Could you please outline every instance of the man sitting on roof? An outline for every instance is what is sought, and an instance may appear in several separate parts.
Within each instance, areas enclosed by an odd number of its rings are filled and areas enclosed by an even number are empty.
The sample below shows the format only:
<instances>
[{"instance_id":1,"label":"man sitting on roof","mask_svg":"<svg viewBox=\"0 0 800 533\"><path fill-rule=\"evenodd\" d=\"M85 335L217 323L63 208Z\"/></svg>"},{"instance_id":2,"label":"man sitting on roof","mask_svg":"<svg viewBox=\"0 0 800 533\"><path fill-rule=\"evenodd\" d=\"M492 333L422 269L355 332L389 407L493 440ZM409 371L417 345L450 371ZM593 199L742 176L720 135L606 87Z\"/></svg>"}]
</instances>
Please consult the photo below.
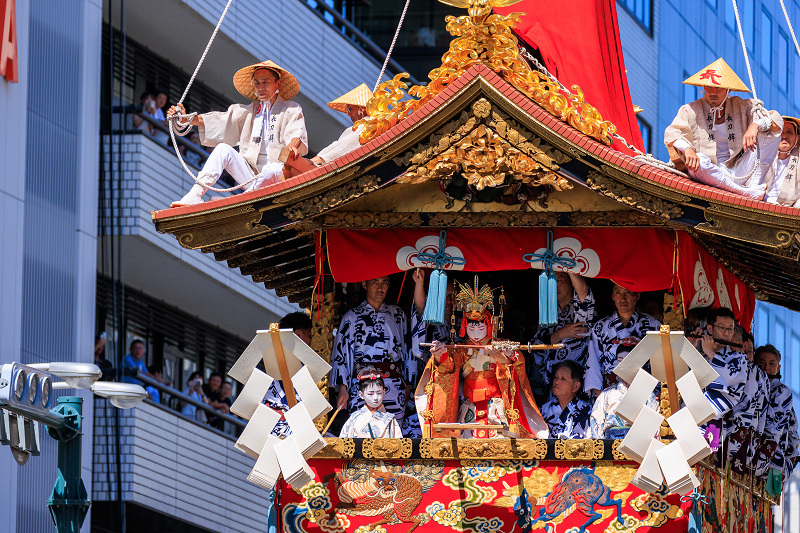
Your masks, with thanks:
<instances>
[{"instance_id":1,"label":"man sitting on roof","mask_svg":"<svg viewBox=\"0 0 800 533\"><path fill-rule=\"evenodd\" d=\"M798 162L800 162L800 147L798 147L798 137L800 133L800 119L784 115L784 124L777 157L768 171L764 181L767 185L766 202L789 206L800 207L800 184L798 184Z\"/></svg>"},{"instance_id":2,"label":"man sitting on roof","mask_svg":"<svg viewBox=\"0 0 800 533\"><path fill-rule=\"evenodd\" d=\"M281 180L283 175L283 164L278 159L283 148L289 148L291 160L307 153L308 141L302 108L297 103L288 101L299 93L299 84L292 74L270 60L240 69L234 76L233 83L237 90L246 97L255 100L250 104L232 104L226 112L212 112L193 117L190 124L198 126L201 144L215 147L198 175L197 182L181 200L173 203L171 207L201 203L203 194L218 180L224 170L228 171L238 184L246 184L244 190L249 191ZM185 114L185 109L181 103L168 109L168 117L178 112ZM239 152L233 149L238 144Z\"/></svg>"},{"instance_id":3,"label":"man sitting on roof","mask_svg":"<svg viewBox=\"0 0 800 533\"><path fill-rule=\"evenodd\" d=\"M754 199L762 199L766 188L762 181L777 153L783 121L778 112L772 111L767 115L760 103L755 100L728 96L730 91L750 91L727 64L721 58L682 83L704 87L704 94L702 98L681 107L671 125L666 128L664 140L672 159L680 169L684 165L691 177L702 183Z\"/></svg>"},{"instance_id":4,"label":"man sitting on roof","mask_svg":"<svg viewBox=\"0 0 800 533\"><path fill-rule=\"evenodd\" d=\"M284 175L287 179L313 169L321 165L339 158L355 150L361 146L359 137L364 125L361 125L357 128L347 127L338 139L320 151L317 156L311 159L299 158L288 161L284 169ZM361 85L333 101L329 102L328 106L337 111L346 113L353 123L367 116L366 109L367 102L372 98L373 94L365 83Z\"/></svg>"}]
</instances>

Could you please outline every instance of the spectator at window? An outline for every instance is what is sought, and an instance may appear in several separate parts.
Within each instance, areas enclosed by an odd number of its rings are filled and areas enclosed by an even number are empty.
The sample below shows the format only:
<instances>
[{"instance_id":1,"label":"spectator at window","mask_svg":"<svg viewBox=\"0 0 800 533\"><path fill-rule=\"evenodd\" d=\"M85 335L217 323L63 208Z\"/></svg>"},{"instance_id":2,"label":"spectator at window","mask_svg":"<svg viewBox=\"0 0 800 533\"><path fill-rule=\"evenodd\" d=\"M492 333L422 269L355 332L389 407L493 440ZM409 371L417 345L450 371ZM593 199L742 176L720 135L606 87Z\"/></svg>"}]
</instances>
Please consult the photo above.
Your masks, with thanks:
<instances>
[{"instance_id":1,"label":"spectator at window","mask_svg":"<svg viewBox=\"0 0 800 533\"><path fill-rule=\"evenodd\" d=\"M583 378L584 368L579 364L571 359L556 363L553 367L552 388L552 397L541 407L542 415L550 431L550 438L586 438L588 434L589 419L592 406L589 402L582 398L581 391L583 384Z\"/></svg>"},{"instance_id":2,"label":"spectator at window","mask_svg":"<svg viewBox=\"0 0 800 533\"><path fill-rule=\"evenodd\" d=\"M101 335L96 338L94 352L94 362L100 369L102 373L100 380L103 381L113 381L115 378L115 371L111 362L105 358L105 352L107 339L105 331Z\"/></svg>"},{"instance_id":3,"label":"spectator at window","mask_svg":"<svg viewBox=\"0 0 800 533\"><path fill-rule=\"evenodd\" d=\"M219 389L220 402L226 404L228 407L228 414L230 414L230 408L234 400L232 396L233 387L230 381L224 381L221 385ZM221 429L226 433L233 434L235 430L233 426L229 422L221 420L223 423Z\"/></svg>"},{"instance_id":4,"label":"spectator at window","mask_svg":"<svg viewBox=\"0 0 800 533\"><path fill-rule=\"evenodd\" d=\"M221 401L220 391L220 387L222 383L222 377L220 373L216 372L212 372L208 379L208 383L203 386L203 391L208 401L207 402L209 406L224 414L229 414L229 410L230 404ZM223 430L223 420L213 415L208 415L208 422L210 426Z\"/></svg>"},{"instance_id":5,"label":"spectator at window","mask_svg":"<svg viewBox=\"0 0 800 533\"><path fill-rule=\"evenodd\" d=\"M147 385L145 389L150 399L156 403L160 403L160 390L151 385ZM160 383L163 384L162 370L159 366L152 365L148 367L148 371L153 378Z\"/></svg>"},{"instance_id":6,"label":"spectator at window","mask_svg":"<svg viewBox=\"0 0 800 533\"><path fill-rule=\"evenodd\" d=\"M156 110L156 101L154 95L149 91L144 91L140 97L140 105L143 107L141 111L130 116L134 127L147 135L151 135L153 130L152 125L140 116L145 113L153 118Z\"/></svg>"},{"instance_id":7,"label":"spectator at window","mask_svg":"<svg viewBox=\"0 0 800 533\"><path fill-rule=\"evenodd\" d=\"M155 109L152 115L154 119L159 121L165 128L169 128L165 117L164 110L165 106L167 105L168 97L167 93L162 90L158 89L153 93L154 95ZM158 142L167 145L171 143L171 139L167 133L154 127L152 133Z\"/></svg>"},{"instance_id":8,"label":"spectator at window","mask_svg":"<svg viewBox=\"0 0 800 533\"><path fill-rule=\"evenodd\" d=\"M141 385L143 383L133 377L140 373L152 378L153 376L148 373L148 369L143 359L145 348L144 342L140 339L134 339L129 346L129 353L123 358L122 365L122 382Z\"/></svg>"},{"instance_id":9,"label":"spectator at window","mask_svg":"<svg viewBox=\"0 0 800 533\"><path fill-rule=\"evenodd\" d=\"M208 404L208 400L203 392L203 379L199 372L192 373L187 381L187 386L182 393L196 401ZM181 414L202 423L206 423L207 419L205 411L190 403L186 402L181 402Z\"/></svg>"},{"instance_id":10,"label":"spectator at window","mask_svg":"<svg viewBox=\"0 0 800 533\"><path fill-rule=\"evenodd\" d=\"M184 157L187 163L191 164L197 167L201 167L200 155L197 153L189 149L184 149ZM192 143L198 146L198 148L202 148L200 144L200 138L198 132L194 131L188 136L188 140Z\"/></svg>"}]
</instances>

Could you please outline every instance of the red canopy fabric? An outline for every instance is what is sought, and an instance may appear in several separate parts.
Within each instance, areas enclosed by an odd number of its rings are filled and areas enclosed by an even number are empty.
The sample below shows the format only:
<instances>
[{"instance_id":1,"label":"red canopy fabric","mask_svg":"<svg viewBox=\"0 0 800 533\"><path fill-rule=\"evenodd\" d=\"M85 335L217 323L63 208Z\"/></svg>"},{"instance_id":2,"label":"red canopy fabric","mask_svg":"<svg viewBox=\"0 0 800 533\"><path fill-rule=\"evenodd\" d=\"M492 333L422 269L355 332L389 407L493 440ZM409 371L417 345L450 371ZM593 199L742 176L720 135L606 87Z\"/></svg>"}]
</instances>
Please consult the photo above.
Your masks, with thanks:
<instances>
[{"instance_id":1,"label":"red canopy fabric","mask_svg":"<svg viewBox=\"0 0 800 533\"><path fill-rule=\"evenodd\" d=\"M692 239L690 235L679 231L679 281L685 309L726 307L732 310L737 320L747 331L751 331L755 307L755 294L752 290Z\"/></svg>"},{"instance_id":2,"label":"red canopy fabric","mask_svg":"<svg viewBox=\"0 0 800 533\"><path fill-rule=\"evenodd\" d=\"M545 61L546 68L571 90L573 84L577 84L583 92L587 102L597 108L603 118L614 123L619 134L640 150L645 150L633 107L628 86L618 28L615 0L561 0L557 1L523 0L511 6L494 10L503 15L515 12L526 13L520 20L515 29L528 49L538 49ZM630 154L630 150L618 140L612 145L617 150Z\"/></svg>"},{"instance_id":3,"label":"red canopy fabric","mask_svg":"<svg viewBox=\"0 0 800 533\"><path fill-rule=\"evenodd\" d=\"M580 229L558 228L554 230L553 249L557 256L574 258L578 264L571 271L589 277L609 278L632 291L649 291L669 288L672 284L674 236L671 230L646 228L596 228ZM419 266L433 268L433 262L419 260L418 253L425 252L435 254L439 246L439 230L431 228L372 230L327 230L328 256L332 274L337 282L357 282L387 275ZM447 270L455 269L476 272L541 268L541 263L530 263L523 260L523 255L543 252L546 246L547 228L489 228L471 229L458 228L447 230L446 253L454 257L464 257L465 264L456 266L448 265Z\"/></svg>"},{"instance_id":4,"label":"red canopy fabric","mask_svg":"<svg viewBox=\"0 0 800 533\"><path fill-rule=\"evenodd\" d=\"M731 308L740 324L749 330L753 319L755 304L754 292L692 239L686 232L677 232L677 263L675 253L675 231L651 228L554 228L553 252L558 256L576 259L576 266L569 270L587 277L610 279L628 289L639 292L670 289L677 280L686 309L697 307L715 308L722 306ZM327 253L332 275L337 282L358 282L418 267L434 268L434 262L417 257L421 253L436 254L439 250L440 230L435 228L416 228L412 229L327 230ZM542 268L541 262L531 263L522 259L525 254L542 254L546 246L548 228L455 228L446 230L446 255L465 259L461 265L448 264L444 269L477 272Z\"/></svg>"}]
</instances>

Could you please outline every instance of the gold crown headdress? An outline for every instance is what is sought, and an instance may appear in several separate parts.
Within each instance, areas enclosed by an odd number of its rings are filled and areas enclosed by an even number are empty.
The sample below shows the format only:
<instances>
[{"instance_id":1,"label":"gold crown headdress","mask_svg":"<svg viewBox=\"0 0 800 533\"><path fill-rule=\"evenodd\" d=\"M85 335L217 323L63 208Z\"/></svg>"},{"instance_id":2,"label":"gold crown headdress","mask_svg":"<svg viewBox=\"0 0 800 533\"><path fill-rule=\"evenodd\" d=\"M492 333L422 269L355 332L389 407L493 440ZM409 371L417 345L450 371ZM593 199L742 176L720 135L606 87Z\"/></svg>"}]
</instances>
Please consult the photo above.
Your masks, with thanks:
<instances>
[{"instance_id":1,"label":"gold crown headdress","mask_svg":"<svg viewBox=\"0 0 800 533\"><path fill-rule=\"evenodd\" d=\"M467 320L485 322L489 329L488 334L491 338L495 329L501 333L503 329L503 307L505 303L504 291L502 287L499 299L498 321L493 321L494 307L494 300L493 291L487 283L479 287L478 276L474 277L474 287L456 281L457 290L455 310L463 311L463 316L461 321L460 336L464 337Z\"/></svg>"}]
</instances>

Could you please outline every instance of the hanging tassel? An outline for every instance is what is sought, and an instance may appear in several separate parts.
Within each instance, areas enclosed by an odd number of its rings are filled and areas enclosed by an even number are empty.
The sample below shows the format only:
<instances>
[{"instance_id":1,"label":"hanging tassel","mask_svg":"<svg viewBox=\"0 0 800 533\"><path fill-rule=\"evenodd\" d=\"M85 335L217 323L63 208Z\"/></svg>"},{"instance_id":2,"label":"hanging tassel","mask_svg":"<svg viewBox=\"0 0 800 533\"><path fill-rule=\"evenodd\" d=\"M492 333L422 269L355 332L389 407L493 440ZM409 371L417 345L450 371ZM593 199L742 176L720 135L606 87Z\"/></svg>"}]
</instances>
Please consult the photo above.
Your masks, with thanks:
<instances>
[{"instance_id":1,"label":"hanging tassel","mask_svg":"<svg viewBox=\"0 0 800 533\"><path fill-rule=\"evenodd\" d=\"M555 273L551 271L548 276L547 290L548 312L548 325L553 325L557 324L557 285Z\"/></svg>"},{"instance_id":2,"label":"hanging tassel","mask_svg":"<svg viewBox=\"0 0 800 533\"><path fill-rule=\"evenodd\" d=\"M430 277L429 288L423 318L426 323L441 325L445 324L445 310L447 294L447 277L444 271L438 269L433 271Z\"/></svg>"},{"instance_id":3,"label":"hanging tassel","mask_svg":"<svg viewBox=\"0 0 800 533\"><path fill-rule=\"evenodd\" d=\"M539 301L539 325L547 325L549 320L547 296L548 277L546 271L543 270L539 277L539 289L538 293Z\"/></svg>"}]
</instances>

